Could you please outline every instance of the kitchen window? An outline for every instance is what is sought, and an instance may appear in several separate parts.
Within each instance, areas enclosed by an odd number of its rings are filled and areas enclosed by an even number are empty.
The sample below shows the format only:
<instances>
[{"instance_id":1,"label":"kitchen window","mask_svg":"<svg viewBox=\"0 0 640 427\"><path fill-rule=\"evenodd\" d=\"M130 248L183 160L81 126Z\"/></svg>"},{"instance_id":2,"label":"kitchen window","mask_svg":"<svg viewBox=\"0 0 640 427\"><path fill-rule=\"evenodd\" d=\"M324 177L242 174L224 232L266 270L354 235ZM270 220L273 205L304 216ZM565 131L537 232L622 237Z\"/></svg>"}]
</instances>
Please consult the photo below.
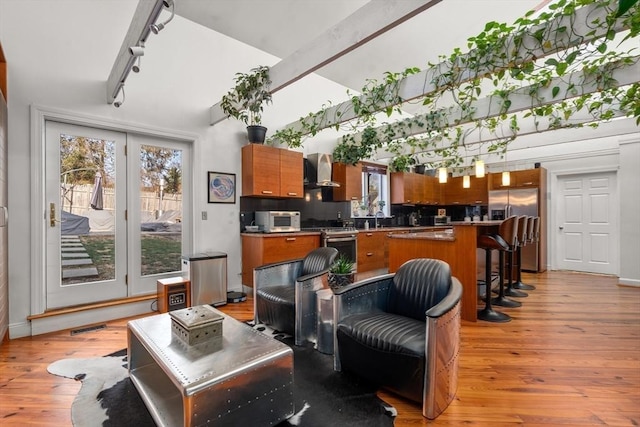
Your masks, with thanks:
<instances>
[{"instance_id":1,"label":"kitchen window","mask_svg":"<svg viewBox=\"0 0 640 427\"><path fill-rule=\"evenodd\" d=\"M388 190L388 177L386 167L378 165L371 165L363 164L362 183L362 192L363 196L359 206L360 211L363 216L388 216L389 209Z\"/></svg>"}]
</instances>

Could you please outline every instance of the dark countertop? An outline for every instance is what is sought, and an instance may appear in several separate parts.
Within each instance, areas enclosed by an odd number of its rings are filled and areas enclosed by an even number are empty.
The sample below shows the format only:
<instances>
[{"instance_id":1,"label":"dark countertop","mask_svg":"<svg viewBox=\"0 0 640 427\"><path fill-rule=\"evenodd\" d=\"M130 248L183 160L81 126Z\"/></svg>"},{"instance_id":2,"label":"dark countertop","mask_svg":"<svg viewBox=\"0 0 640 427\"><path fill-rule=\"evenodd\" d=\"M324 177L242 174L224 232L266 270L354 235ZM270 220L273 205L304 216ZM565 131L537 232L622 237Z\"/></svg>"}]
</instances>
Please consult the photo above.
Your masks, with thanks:
<instances>
[{"instance_id":1,"label":"dark countertop","mask_svg":"<svg viewBox=\"0 0 640 427\"><path fill-rule=\"evenodd\" d=\"M359 233L382 232L392 233L393 232L419 232L433 230L440 230L444 228L452 228L449 226L418 226L414 227L404 226L391 226L389 227L384 227L365 229L356 229ZM269 237L290 236L319 235L320 231L302 231L298 232L265 233L261 232L242 232L241 235L251 237Z\"/></svg>"},{"instance_id":2,"label":"dark countertop","mask_svg":"<svg viewBox=\"0 0 640 427\"><path fill-rule=\"evenodd\" d=\"M452 228L447 230L414 232L397 234L393 234L388 237L396 239L423 240L427 240L448 241L452 242L456 240Z\"/></svg>"}]
</instances>

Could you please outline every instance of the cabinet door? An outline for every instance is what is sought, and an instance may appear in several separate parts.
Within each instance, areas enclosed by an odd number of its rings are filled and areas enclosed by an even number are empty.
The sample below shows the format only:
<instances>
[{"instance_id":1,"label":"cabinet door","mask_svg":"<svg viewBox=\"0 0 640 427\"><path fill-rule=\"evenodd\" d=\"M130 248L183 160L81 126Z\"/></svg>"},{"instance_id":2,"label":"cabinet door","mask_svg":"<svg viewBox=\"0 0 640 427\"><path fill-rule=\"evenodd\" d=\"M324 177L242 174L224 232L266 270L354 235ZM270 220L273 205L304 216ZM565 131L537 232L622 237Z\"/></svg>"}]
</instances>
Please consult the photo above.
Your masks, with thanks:
<instances>
[{"instance_id":1,"label":"cabinet door","mask_svg":"<svg viewBox=\"0 0 640 427\"><path fill-rule=\"evenodd\" d=\"M280 149L258 144L249 144L242 147L242 196L280 197Z\"/></svg>"},{"instance_id":2,"label":"cabinet door","mask_svg":"<svg viewBox=\"0 0 640 427\"><path fill-rule=\"evenodd\" d=\"M299 152L284 149L280 149L280 195L284 197L295 198L302 198L304 193L303 186L303 154Z\"/></svg>"},{"instance_id":3,"label":"cabinet door","mask_svg":"<svg viewBox=\"0 0 640 427\"><path fill-rule=\"evenodd\" d=\"M308 235L302 236L291 234L292 235L269 237L265 237L263 257L263 263L266 264L295 259L302 258L314 249L320 247L320 239L319 235Z\"/></svg>"},{"instance_id":4,"label":"cabinet door","mask_svg":"<svg viewBox=\"0 0 640 427\"><path fill-rule=\"evenodd\" d=\"M488 196L487 179L486 175L482 178L477 178L473 176L470 179L470 186L467 197L467 203L474 205L488 205Z\"/></svg>"},{"instance_id":5,"label":"cabinet door","mask_svg":"<svg viewBox=\"0 0 640 427\"><path fill-rule=\"evenodd\" d=\"M445 184L441 184L436 177L424 175L423 178L424 195L423 200L424 200L423 204L434 205L439 205L444 204L444 196L446 193Z\"/></svg>"},{"instance_id":6,"label":"cabinet door","mask_svg":"<svg viewBox=\"0 0 640 427\"><path fill-rule=\"evenodd\" d=\"M540 169L531 169L527 170L523 170L511 172L512 186L519 187L539 187L540 183Z\"/></svg>"},{"instance_id":7,"label":"cabinet door","mask_svg":"<svg viewBox=\"0 0 640 427\"><path fill-rule=\"evenodd\" d=\"M348 165L341 163L332 163L332 179L342 185L333 189L333 201L343 201L360 200L362 197L362 167L359 163L356 165Z\"/></svg>"},{"instance_id":8,"label":"cabinet door","mask_svg":"<svg viewBox=\"0 0 640 427\"><path fill-rule=\"evenodd\" d=\"M371 231L369 232L360 232L358 235L358 260L357 271L360 273L373 270L385 268L386 266L385 258L386 248L386 232L378 231Z\"/></svg>"},{"instance_id":9,"label":"cabinet door","mask_svg":"<svg viewBox=\"0 0 640 427\"><path fill-rule=\"evenodd\" d=\"M407 187L407 183L405 179L407 173L403 172L393 172L390 174L391 188L391 204L400 204L407 203L405 196L405 188Z\"/></svg>"}]
</instances>

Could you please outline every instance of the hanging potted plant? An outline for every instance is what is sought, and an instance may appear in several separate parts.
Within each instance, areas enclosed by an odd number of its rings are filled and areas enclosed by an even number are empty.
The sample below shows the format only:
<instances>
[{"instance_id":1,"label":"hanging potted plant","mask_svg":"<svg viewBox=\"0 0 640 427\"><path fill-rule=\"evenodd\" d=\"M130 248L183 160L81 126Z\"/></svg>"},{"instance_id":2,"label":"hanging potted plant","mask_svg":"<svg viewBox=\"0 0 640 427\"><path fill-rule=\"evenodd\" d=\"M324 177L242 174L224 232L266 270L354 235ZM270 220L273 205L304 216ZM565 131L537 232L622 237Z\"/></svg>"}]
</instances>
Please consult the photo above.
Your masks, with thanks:
<instances>
[{"instance_id":1,"label":"hanging potted plant","mask_svg":"<svg viewBox=\"0 0 640 427\"><path fill-rule=\"evenodd\" d=\"M355 272L353 271L354 263L347 257L343 254L341 254L330 267L328 274L328 278L329 286L333 289L338 289L354 282L355 280Z\"/></svg>"},{"instance_id":2,"label":"hanging potted plant","mask_svg":"<svg viewBox=\"0 0 640 427\"><path fill-rule=\"evenodd\" d=\"M265 66L261 66L251 69L249 73L236 73L235 81L236 86L223 97L220 105L223 111L227 116L240 120L246 124L249 142L254 143L264 143L266 134L267 128L261 125L261 116L265 104L270 104L272 99L271 93L269 90L271 82L269 78L269 67Z\"/></svg>"}]
</instances>

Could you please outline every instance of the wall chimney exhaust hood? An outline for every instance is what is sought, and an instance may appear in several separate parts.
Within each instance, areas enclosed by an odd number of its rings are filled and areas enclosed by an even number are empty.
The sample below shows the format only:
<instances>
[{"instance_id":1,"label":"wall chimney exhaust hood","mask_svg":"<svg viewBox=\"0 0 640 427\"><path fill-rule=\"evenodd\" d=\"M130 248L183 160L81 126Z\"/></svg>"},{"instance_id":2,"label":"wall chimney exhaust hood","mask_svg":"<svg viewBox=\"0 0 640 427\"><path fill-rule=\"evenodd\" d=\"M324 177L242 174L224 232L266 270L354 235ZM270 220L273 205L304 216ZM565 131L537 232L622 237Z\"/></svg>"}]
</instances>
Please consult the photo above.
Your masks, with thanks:
<instances>
[{"instance_id":1,"label":"wall chimney exhaust hood","mask_svg":"<svg viewBox=\"0 0 640 427\"><path fill-rule=\"evenodd\" d=\"M304 185L311 188L330 187L340 187L339 183L332 181L332 159L330 154L315 153L307 155L304 164L305 173L304 180Z\"/></svg>"}]
</instances>

